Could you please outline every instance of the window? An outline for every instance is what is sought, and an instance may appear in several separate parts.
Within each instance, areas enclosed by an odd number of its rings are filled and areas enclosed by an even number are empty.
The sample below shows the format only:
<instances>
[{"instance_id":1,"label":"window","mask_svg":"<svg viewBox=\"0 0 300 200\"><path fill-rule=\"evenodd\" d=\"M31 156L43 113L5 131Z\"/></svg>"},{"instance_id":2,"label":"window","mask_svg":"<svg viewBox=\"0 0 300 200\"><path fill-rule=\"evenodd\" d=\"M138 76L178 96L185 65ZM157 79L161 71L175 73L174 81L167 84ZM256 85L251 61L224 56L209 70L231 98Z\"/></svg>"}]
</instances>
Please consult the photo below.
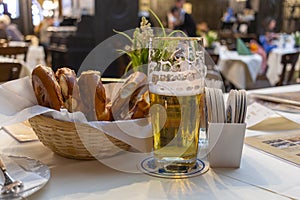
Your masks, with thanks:
<instances>
[{"instance_id":1,"label":"window","mask_svg":"<svg viewBox=\"0 0 300 200\"><path fill-rule=\"evenodd\" d=\"M42 7L41 6L37 0L32 0L32 7L31 5L32 15L33 25L36 26L38 26L43 19L42 11Z\"/></svg>"},{"instance_id":2,"label":"window","mask_svg":"<svg viewBox=\"0 0 300 200\"><path fill-rule=\"evenodd\" d=\"M3 2L7 4L8 10L8 11L11 15L12 20L13 19L18 18L20 14L19 9L19 0L4 0Z\"/></svg>"}]
</instances>

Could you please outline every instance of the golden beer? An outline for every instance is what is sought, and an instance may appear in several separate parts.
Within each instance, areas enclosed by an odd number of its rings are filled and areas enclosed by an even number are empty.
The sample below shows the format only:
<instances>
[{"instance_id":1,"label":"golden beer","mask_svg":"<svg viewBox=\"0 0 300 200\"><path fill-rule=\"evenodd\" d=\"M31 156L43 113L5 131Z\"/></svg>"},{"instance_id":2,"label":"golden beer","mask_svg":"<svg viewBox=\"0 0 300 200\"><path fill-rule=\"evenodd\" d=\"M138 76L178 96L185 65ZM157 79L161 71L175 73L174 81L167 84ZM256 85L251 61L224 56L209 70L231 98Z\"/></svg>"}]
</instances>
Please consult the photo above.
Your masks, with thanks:
<instances>
[{"instance_id":1,"label":"golden beer","mask_svg":"<svg viewBox=\"0 0 300 200\"><path fill-rule=\"evenodd\" d=\"M157 166L171 172L185 172L194 167L196 163L198 148L199 131L201 119L199 118L204 117L203 112L203 107L204 105L203 100L204 94L200 94L187 96L173 96L161 95L150 92L151 114L151 119L154 138L154 154Z\"/></svg>"},{"instance_id":2,"label":"golden beer","mask_svg":"<svg viewBox=\"0 0 300 200\"><path fill-rule=\"evenodd\" d=\"M155 168L158 174L164 174L164 172L174 175L187 173L197 168L196 164L198 151L199 133L203 122L205 122L203 97L204 83L206 72L206 67L204 63L204 52L202 46L203 42L202 38L176 37L155 37L150 40L149 47L148 74L151 107L150 110L151 120L154 142L153 147L154 153Z\"/></svg>"}]
</instances>

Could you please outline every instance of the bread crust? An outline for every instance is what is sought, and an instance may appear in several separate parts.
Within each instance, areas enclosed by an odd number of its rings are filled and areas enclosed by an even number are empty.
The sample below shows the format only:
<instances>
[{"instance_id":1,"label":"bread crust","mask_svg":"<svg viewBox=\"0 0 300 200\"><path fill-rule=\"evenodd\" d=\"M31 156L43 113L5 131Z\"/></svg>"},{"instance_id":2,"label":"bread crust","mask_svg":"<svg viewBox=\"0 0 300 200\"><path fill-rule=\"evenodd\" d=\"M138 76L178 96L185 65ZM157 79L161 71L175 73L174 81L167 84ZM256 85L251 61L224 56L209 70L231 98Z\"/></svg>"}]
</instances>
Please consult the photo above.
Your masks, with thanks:
<instances>
[{"instance_id":1,"label":"bread crust","mask_svg":"<svg viewBox=\"0 0 300 200\"><path fill-rule=\"evenodd\" d=\"M34 91L36 97L39 105L51 108L56 110L60 110L60 109L65 107L64 105L63 98L61 93L61 89L56 79L55 75L53 71L50 67L39 65L32 71L32 84Z\"/></svg>"},{"instance_id":2,"label":"bread crust","mask_svg":"<svg viewBox=\"0 0 300 200\"><path fill-rule=\"evenodd\" d=\"M134 106L138 98L139 100L139 94L144 93L145 88L147 88L147 77L144 73L140 72L135 72L128 77L117 93L115 98L113 99L112 104L112 111L113 117L115 120L124 119L131 119L130 112Z\"/></svg>"},{"instance_id":3,"label":"bread crust","mask_svg":"<svg viewBox=\"0 0 300 200\"><path fill-rule=\"evenodd\" d=\"M84 106L85 107L84 112L88 119L89 120L98 120L105 121L112 120L111 114L107 108L106 107L107 102L105 89L102 83L101 78L101 73L97 71L89 70L88 71L82 72L82 73L79 78L78 83L80 90L80 92Z\"/></svg>"},{"instance_id":4,"label":"bread crust","mask_svg":"<svg viewBox=\"0 0 300 200\"><path fill-rule=\"evenodd\" d=\"M141 72L137 72L130 75L118 91L112 102L107 98L105 88L101 80L101 72L91 70L83 72L77 80L75 72L69 68L66 67L58 69L55 74L50 67L39 65L32 71L32 85L39 105L51 108L59 111L62 108L67 108L69 112L82 111L89 121L104 121L121 120L141 118L147 116L150 107L147 89L147 76Z\"/></svg>"},{"instance_id":5,"label":"bread crust","mask_svg":"<svg viewBox=\"0 0 300 200\"><path fill-rule=\"evenodd\" d=\"M107 101L105 89L100 79L96 88L95 103L95 108L97 120L102 121L110 121L112 120L112 116L110 107L107 105Z\"/></svg>"},{"instance_id":6,"label":"bread crust","mask_svg":"<svg viewBox=\"0 0 300 200\"><path fill-rule=\"evenodd\" d=\"M150 108L149 97L149 91L146 91L141 97L139 100L137 100L134 106L130 112L131 114L131 119L134 119L146 117L149 113Z\"/></svg>"},{"instance_id":7,"label":"bread crust","mask_svg":"<svg viewBox=\"0 0 300 200\"><path fill-rule=\"evenodd\" d=\"M61 92L64 100L65 105L69 112L82 111L83 108L82 105L79 88L75 71L70 69L71 68L64 67L58 69L55 74L58 82L61 88Z\"/></svg>"}]
</instances>

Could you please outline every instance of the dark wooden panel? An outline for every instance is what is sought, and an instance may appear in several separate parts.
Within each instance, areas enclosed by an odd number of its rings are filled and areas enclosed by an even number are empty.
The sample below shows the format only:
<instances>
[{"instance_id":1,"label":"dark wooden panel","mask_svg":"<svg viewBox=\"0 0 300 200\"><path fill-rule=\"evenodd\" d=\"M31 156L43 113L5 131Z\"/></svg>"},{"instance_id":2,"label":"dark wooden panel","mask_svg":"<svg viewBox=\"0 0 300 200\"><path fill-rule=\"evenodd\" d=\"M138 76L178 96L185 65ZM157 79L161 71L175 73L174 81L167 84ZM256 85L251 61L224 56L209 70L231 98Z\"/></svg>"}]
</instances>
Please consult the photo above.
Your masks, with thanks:
<instances>
[{"instance_id":1,"label":"dark wooden panel","mask_svg":"<svg viewBox=\"0 0 300 200\"><path fill-rule=\"evenodd\" d=\"M215 30L220 28L221 26L221 18L223 14L226 10L228 6L228 1L226 0L191 0L188 2L192 2L193 8L192 15L196 22L206 21L210 29L214 29Z\"/></svg>"},{"instance_id":2,"label":"dark wooden panel","mask_svg":"<svg viewBox=\"0 0 300 200\"><path fill-rule=\"evenodd\" d=\"M96 43L99 43L105 39L115 34L112 29L118 29L119 31L123 31L135 28L138 24L138 0L95 0L95 6L96 10L95 17L95 25Z\"/></svg>"},{"instance_id":3,"label":"dark wooden panel","mask_svg":"<svg viewBox=\"0 0 300 200\"><path fill-rule=\"evenodd\" d=\"M277 23L276 31L281 31L282 29L283 8L283 0L261 0L260 2L259 11L257 14L257 30L259 33L263 33L263 29L262 31L263 26L262 23L263 23L265 18L268 17L272 17L276 19Z\"/></svg>"}]
</instances>

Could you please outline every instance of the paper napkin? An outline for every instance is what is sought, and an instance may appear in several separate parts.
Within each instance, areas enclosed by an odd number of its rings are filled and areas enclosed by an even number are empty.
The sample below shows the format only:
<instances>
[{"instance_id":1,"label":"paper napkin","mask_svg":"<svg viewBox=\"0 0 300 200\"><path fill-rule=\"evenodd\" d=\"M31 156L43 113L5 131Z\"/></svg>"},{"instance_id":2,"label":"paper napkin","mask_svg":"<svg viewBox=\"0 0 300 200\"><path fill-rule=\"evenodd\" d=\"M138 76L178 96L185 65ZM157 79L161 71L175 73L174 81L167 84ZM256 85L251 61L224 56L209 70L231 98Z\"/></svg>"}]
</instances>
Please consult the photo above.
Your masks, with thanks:
<instances>
[{"instance_id":1,"label":"paper napkin","mask_svg":"<svg viewBox=\"0 0 300 200\"><path fill-rule=\"evenodd\" d=\"M237 38L236 42L237 46L237 51L239 55L252 55L251 51L249 49L245 44L240 38Z\"/></svg>"}]
</instances>

